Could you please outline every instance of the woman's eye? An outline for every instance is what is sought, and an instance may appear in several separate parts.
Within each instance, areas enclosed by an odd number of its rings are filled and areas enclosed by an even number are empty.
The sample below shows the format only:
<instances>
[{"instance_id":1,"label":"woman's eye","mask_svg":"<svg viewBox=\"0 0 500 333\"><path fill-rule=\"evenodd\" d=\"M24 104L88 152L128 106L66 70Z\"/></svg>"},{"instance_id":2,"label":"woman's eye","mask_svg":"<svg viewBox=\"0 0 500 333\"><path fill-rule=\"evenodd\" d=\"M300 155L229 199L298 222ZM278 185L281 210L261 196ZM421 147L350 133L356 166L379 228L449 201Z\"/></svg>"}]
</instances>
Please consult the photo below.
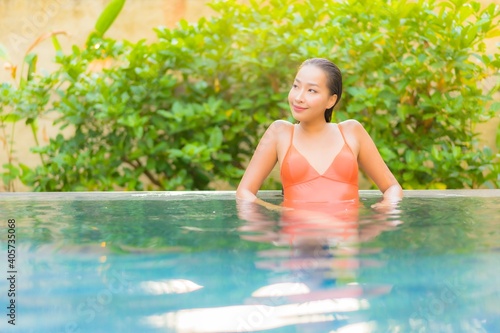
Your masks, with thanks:
<instances>
[{"instance_id":1,"label":"woman's eye","mask_svg":"<svg viewBox=\"0 0 500 333\"><path fill-rule=\"evenodd\" d=\"M318 92L317 91L313 89L309 89L310 92L314 93Z\"/></svg>"}]
</instances>

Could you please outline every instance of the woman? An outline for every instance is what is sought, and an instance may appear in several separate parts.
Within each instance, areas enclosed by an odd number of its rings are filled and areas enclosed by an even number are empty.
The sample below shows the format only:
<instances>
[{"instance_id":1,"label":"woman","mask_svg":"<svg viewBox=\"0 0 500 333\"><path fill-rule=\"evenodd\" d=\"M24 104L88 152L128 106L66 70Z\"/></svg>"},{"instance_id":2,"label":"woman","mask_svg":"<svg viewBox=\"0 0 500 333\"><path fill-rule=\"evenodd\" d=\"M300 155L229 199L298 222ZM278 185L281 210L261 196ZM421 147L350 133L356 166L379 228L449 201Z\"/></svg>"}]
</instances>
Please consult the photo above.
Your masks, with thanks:
<instances>
[{"instance_id":1,"label":"woman","mask_svg":"<svg viewBox=\"0 0 500 333\"><path fill-rule=\"evenodd\" d=\"M340 99L342 91L342 78L339 68L327 59L315 58L305 61L300 67L289 94L288 99L293 117L298 123L294 124L281 120L272 123L263 136L241 180L236 192L237 199L260 203L272 209L270 204L258 199L256 195L263 182L278 162L280 166L280 173L284 191L284 207L301 208L301 204L324 203L358 202L358 165L375 183L383 194L383 199L376 206L392 205L403 197L402 188L382 159L373 141L362 125L355 120L349 120L339 123L330 123L333 109Z\"/></svg>"}]
</instances>

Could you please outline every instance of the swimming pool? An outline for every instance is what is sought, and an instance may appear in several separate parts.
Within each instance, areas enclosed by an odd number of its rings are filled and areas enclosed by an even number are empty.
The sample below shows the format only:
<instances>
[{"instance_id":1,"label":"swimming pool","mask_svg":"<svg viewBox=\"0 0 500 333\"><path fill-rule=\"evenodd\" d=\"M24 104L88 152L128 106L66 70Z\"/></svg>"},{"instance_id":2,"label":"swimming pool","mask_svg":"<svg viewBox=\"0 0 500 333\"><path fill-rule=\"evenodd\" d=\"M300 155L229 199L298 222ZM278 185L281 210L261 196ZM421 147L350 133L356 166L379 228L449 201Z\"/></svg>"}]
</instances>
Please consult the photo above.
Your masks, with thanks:
<instances>
[{"instance_id":1,"label":"swimming pool","mask_svg":"<svg viewBox=\"0 0 500 333\"><path fill-rule=\"evenodd\" d=\"M361 206L355 219L339 229L317 223L307 230L307 236L290 235L280 212L254 207L238 207L231 192L2 193L0 210L3 224L0 235L2 277L0 281L1 309L0 332L382 332L500 332L500 230L500 190L477 190L473 191L406 191L405 198L395 210L377 211L369 207L379 199L378 191L361 191ZM278 192L261 192L261 197L278 204L282 199Z\"/></svg>"}]
</instances>

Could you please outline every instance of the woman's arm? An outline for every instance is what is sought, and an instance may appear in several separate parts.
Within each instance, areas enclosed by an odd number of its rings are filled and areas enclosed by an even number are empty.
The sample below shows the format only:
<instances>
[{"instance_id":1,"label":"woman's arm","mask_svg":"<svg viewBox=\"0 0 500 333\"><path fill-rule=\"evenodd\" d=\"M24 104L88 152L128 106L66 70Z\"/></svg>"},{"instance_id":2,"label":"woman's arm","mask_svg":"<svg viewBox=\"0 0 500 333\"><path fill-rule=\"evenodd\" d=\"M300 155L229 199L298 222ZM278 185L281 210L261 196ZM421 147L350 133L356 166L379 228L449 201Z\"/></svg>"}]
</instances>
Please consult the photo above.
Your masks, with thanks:
<instances>
[{"instance_id":1,"label":"woman's arm","mask_svg":"<svg viewBox=\"0 0 500 333\"><path fill-rule=\"evenodd\" d=\"M237 189L236 194L237 199L250 201L260 203L265 205L266 203L256 197L256 195L262 184L276 164L278 159L277 154L277 147L278 139L277 126L278 122L273 122L266 131L260 141L250 161Z\"/></svg>"},{"instance_id":2,"label":"woman's arm","mask_svg":"<svg viewBox=\"0 0 500 333\"><path fill-rule=\"evenodd\" d=\"M375 144L370 136L364 128L359 122L351 120L347 122L351 133L353 133L357 139L358 147L358 162L362 170L372 179L383 194L383 198L382 203L387 204L395 203L401 200L403 196L402 188L382 158Z\"/></svg>"}]
</instances>

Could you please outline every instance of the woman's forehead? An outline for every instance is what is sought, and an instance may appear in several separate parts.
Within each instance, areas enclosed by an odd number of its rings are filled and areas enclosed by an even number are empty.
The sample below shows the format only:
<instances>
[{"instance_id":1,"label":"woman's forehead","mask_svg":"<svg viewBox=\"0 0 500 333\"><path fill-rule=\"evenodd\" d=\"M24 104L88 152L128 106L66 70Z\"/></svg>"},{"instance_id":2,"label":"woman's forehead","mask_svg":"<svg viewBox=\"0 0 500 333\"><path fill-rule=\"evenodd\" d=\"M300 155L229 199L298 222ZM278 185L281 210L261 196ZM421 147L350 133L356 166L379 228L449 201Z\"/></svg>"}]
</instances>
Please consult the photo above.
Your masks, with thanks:
<instances>
[{"instance_id":1,"label":"woman's forehead","mask_svg":"<svg viewBox=\"0 0 500 333\"><path fill-rule=\"evenodd\" d=\"M295 80L302 83L313 85L319 85L317 86L326 85L327 80L326 75L322 69L316 66L312 65L308 65L301 67L297 74Z\"/></svg>"}]
</instances>

